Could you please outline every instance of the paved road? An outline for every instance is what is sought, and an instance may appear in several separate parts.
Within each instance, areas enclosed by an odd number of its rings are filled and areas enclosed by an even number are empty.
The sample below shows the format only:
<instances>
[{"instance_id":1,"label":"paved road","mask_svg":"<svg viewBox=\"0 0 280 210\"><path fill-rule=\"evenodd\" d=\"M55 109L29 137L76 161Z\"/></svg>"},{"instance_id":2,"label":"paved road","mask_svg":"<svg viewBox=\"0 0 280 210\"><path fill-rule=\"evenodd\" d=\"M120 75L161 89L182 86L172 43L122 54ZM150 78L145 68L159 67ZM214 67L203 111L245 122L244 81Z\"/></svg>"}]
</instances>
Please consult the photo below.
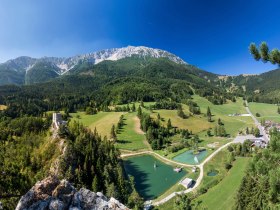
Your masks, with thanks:
<instances>
[{"instance_id":1,"label":"paved road","mask_svg":"<svg viewBox=\"0 0 280 210\"><path fill-rule=\"evenodd\" d=\"M236 138L232 141L220 147L210 155L201 163L197 165L194 165L186 164L174 161L166 158L152 151L144 151L135 153L125 154L121 155L122 158L135 156L137 155L150 154L154 155L168 163L170 163L186 167L191 167L195 166L199 168L200 172L199 176L196 181L195 185L191 188L184 190L186 191L174 192L172 193L167 196L161 200L155 202L151 201L145 202L151 204L155 206L158 206L168 201L174 197L178 194L180 194L185 193L183 194L189 193L193 191L198 188L202 181L204 172L204 165L209 161L218 153L225 148L234 143L242 143L247 139L254 139L256 138L252 135L247 135L243 136L236 136Z\"/></svg>"},{"instance_id":2,"label":"paved road","mask_svg":"<svg viewBox=\"0 0 280 210\"><path fill-rule=\"evenodd\" d=\"M195 165L195 166L199 168L200 172L199 176L196 181L195 185L191 188L184 190L186 191L174 192L172 193L161 200L156 202L150 201L152 202L145 202L156 206L160 205L168 201L174 197L178 194L180 194L185 193L183 194L189 193L193 191L201 184L203 177L204 170L203 169L204 165L209 161L218 153L223 149L234 143L243 143L245 140L250 139L256 139L256 137L252 135L238 135L230 142L222 146L215 151L204 160L201 164ZM192 165L180 163L172 160L170 160L152 151L144 151L142 152L134 153L121 155L121 157L127 157L144 154L152 154L167 162L182 166L189 167L193 167L194 165ZM260 134L262 135L264 140L268 142L269 140L263 128L260 124L256 118L251 112L248 106L248 103L246 102L247 105L246 109L248 113L252 118L254 121L256 125L260 130Z\"/></svg>"},{"instance_id":3,"label":"paved road","mask_svg":"<svg viewBox=\"0 0 280 210\"><path fill-rule=\"evenodd\" d=\"M246 109L247 111L251 116L254 121L255 125L257 126L260 131L260 134L267 143L269 141L269 139L265 131L264 130L264 129L261 125L257 119L251 112L248 106L248 104L246 101L246 106L247 104Z\"/></svg>"},{"instance_id":4,"label":"paved road","mask_svg":"<svg viewBox=\"0 0 280 210\"><path fill-rule=\"evenodd\" d=\"M201 164L195 166L198 167L200 169L200 173L199 176L196 181L195 185L191 188L187 189L184 191L178 192L174 192L169 195L161 200L156 202L152 202L153 205L156 206L160 205L166 202L176 196L176 194L180 194L184 193L185 194L193 191L199 186L202 181L204 172L203 168L206 163L210 160L218 153L223 149L230 145L231 144L236 142L232 141L222 146L215 151L204 160Z\"/></svg>"}]
</instances>

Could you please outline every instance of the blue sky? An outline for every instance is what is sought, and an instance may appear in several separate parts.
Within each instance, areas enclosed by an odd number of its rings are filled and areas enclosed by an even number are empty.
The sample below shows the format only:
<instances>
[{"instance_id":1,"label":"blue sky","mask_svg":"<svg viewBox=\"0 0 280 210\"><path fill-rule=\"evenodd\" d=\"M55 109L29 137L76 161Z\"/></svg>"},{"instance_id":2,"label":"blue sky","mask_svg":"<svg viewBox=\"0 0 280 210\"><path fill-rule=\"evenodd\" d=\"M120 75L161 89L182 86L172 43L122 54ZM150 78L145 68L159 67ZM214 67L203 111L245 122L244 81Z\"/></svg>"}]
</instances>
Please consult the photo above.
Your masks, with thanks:
<instances>
[{"instance_id":1,"label":"blue sky","mask_svg":"<svg viewBox=\"0 0 280 210\"><path fill-rule=\"evenodd\" d=\"M279 25L280 15L280 1L275 0L155 0L48 0L1 0L0 7L0 62L22 55L26 55L35 57L48 56L59 56L63 57L86 53L107 48L121 47L129 45L136 46L140 45L167 50L179 56L189 63L211 72L222 74L258 73L277 68L277 66L254 61L247 50L250 42L259 43L264 40L273 48L280 48L280 29Z\"/></svg>"}]
</instances>

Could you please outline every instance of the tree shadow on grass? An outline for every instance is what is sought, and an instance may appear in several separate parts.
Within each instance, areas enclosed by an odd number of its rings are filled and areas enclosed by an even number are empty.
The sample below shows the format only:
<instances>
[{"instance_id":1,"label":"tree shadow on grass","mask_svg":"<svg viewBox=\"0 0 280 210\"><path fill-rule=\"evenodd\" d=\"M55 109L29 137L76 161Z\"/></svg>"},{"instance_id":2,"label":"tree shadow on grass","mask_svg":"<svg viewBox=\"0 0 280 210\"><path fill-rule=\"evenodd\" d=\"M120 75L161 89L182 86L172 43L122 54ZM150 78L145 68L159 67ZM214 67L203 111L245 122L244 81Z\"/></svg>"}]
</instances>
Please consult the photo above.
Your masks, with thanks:
<instances>
[{"instance_id":1,"label":"tree shadow on grass","mask_svg":"<svg viewBox=\"0 0 280 210\"><path fill-rule=\"evenodd\" d=\"M117 140L117 143L122 144L132 143L132 141L126 140Z\"/></svg>"},{"instance_id":2,"label":"tree shadow on grass","mask_svg":"<svg viewBox=\"0 0 280 210\"><path fill-rule=\"evenodd\" d=\"M149 179L147 172L146 174L140 167L133 163L133 161L127 160L125 160L124 163L125 170L127 174L133 176L134 178L135 187L140 196L144 198L144 200L153 199L154 197L154 196L150 194L148 189L151 187L151 186L152 185L144 183Z\"/></svg>"}]
</instances>

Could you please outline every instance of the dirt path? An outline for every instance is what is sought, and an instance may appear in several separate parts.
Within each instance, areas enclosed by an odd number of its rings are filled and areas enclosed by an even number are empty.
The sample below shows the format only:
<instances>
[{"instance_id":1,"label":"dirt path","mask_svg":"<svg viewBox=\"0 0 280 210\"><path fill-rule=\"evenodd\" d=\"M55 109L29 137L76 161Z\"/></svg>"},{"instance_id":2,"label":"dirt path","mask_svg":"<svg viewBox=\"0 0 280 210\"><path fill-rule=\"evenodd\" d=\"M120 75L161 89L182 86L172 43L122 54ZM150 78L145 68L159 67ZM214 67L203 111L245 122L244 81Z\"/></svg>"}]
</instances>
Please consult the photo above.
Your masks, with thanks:
<instances>
[{"instance_id":1,"label":"dirt path","mask_svg":"<svg viewBox=\"0 0 280 210\"><path fill-rule=\"evenodd\" d=\"M136 116L133 118L134 124L134 129L137 134L144 135L145 133L141 130L141 126L139 118Z\"/></svg>"}]
</instances>

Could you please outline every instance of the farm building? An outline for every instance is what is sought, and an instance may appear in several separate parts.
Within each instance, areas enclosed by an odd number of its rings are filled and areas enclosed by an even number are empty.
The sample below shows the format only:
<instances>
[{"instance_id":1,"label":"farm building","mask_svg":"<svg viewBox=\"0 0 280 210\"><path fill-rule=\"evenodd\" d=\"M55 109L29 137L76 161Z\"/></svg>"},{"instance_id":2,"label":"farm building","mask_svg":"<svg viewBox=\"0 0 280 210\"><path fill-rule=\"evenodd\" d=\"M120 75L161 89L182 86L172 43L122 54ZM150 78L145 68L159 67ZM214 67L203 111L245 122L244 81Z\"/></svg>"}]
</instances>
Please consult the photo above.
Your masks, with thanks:
<instances>
[{"instance_id":1,"label":"farm building","mask_svg":"<svg viewBox=\"0 0 280 210\"><path fill-rule=\"evenodd\" d=\"M189 178L185 178L184 180L180 181L181 186L182 185L187 189L191 187L193 183L193 180Z\"/></svg>"}]
</instances>

